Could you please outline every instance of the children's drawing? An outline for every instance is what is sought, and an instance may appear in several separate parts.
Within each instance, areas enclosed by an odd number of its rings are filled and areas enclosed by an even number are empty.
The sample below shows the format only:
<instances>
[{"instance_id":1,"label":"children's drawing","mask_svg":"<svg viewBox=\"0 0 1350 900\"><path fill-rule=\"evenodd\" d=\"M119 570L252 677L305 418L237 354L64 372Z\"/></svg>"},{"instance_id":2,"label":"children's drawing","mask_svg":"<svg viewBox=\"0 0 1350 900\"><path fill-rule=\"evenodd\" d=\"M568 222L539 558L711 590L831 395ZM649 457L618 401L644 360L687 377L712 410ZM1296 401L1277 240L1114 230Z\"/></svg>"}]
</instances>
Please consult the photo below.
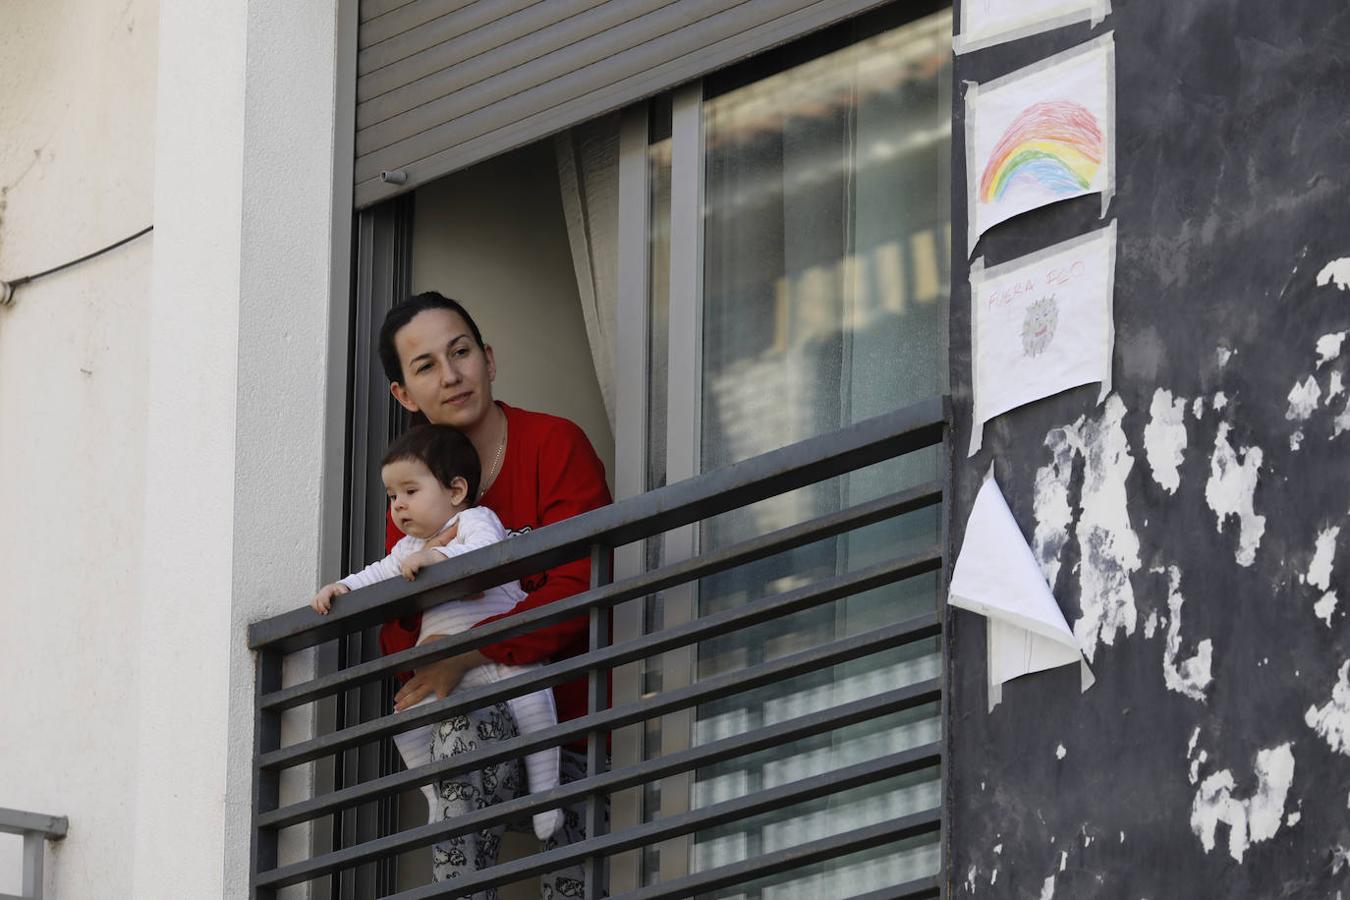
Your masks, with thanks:
<instances>
[{"instance_id":1,"label":"children's drawing","mask_svg":"<svg viewBox=\"0 0 1350 900\"><path fill-rule=\"evenodd\" d=\"M1079 22L1090 21L1094 25L1102 21L1111 11L1110 0L967 0L961 4L960 33L953 38L954 51L959 54Z\"/></svg>"},{"instance_id":2,"label":"children's drawing","mask_svg":"<svg viewBox=\"0 0 1350 900\"><path fill-rule=\"evenodd\" d=\"M1033 303L1027 308L1022 330L1022 343L1024 354L1029 357L1039 356L1047 350L1054 338L1058 315L1058 307L1053 293Z\"/></svg>"},{"instance_id":3,"label":"children's drawing","mask_svg":"<svg viewBox=\"0 0 1350 900\"><path fill-rule=\"evenodd\" d=\"M981 200L988 203L1003 199L1010 191L1026 190L1044 195L1051 201L1078 195L1090 188L1105 156L1105 140L1099 121L1085 106L1069 101L1054 101L1034 104L1023 111L1002 135L982 173L979 188Z\"/></svg>"},{"instance_id":4,"label":"children's drawing","mask_svg":"<svg viewBox=\"0 0 1350 900\"><path fill-rule=\"evenodd\" d=\"M969 220L968 249L972 251L980 235L995 225L1017 215L1054 202L1094 193L1101 193L1103 216L1114 190L1114 37L1110 34L994 81L969 87L966 94L966 126Z\"/></svg>"},{"instance_id":5,"label":"children's drawing","mask_svg":"<svg viewBox=\"0 0 1350 900\"><path fill-rule=\"evenodd\" d=\"M985 269L981 258L971 266L971 309L973 417L970 455L981 449L984 423L1011 409L1083 384L1102 382L1098 403L1110 392L1114 332L1112 316L1116 236L1114 221L1106 227L999 266Z\"/></svg>"}]
</instances>

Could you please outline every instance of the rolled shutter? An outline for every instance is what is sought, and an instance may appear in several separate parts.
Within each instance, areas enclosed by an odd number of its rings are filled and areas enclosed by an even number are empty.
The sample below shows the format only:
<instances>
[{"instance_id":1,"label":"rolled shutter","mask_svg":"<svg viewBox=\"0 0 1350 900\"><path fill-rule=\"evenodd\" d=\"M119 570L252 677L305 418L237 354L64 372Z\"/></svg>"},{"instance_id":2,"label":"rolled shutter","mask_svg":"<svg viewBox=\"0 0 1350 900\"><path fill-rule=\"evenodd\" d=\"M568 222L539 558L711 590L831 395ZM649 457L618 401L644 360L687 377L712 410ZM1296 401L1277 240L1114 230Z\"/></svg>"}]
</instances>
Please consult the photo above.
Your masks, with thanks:
<instances>
[{"instance_id":1,"label":"rolled shutter","mask_svg":"<svg viewBox=\"0 0 1350 900\"><path fill-rule=\"evenodd\" d=\"M360 209L481 160L513 149L877 6L880 0L537 0L362 0L357 79L355 202ZM382 172L399 173L386 182Z\"/></svg>"}]
</instances>

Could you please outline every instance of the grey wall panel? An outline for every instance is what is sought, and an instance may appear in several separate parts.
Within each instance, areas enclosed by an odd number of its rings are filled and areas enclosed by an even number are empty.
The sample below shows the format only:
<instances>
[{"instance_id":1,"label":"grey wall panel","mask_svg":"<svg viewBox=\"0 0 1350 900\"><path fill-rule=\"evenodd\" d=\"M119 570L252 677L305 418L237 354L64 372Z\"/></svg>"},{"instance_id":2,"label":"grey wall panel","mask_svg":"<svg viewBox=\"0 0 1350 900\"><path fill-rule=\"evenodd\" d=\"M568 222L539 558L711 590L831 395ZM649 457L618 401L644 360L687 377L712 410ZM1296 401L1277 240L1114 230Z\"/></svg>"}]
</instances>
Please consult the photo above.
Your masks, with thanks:
<instances>
[{"instance_id":1,"label":"grey wall panel","mask_svg":"<svg viewBox=\"0 0 1350 900\"><path fill-rule=\"evenodd\" d=\"M355 201L360 208L406 191L435 178L659 92L769 48L881 5L880 0L747 0L729 7L727 1L681 0L468 85L431 101L381 120L378 99L366 109L367 120L376 123L358 130ZM523 36L522 57L549 45L549 28L580 27L570 19ZM381 170L403 169L408 180L398 187L379 180ZM519 52L506 43L487 55Z\"/></svg>"},{"instance_id":2,"label":"grey wall panel","mask_svg":"<svg viewBox=\"0 0 1350 900\"><path fill-rule=\"evenodd\" d=\"M1291 387L1312 380L1326 395L1350 376L1350 354L1318 364L1318 339L1350 328L1350 295L1321 273L1350 250L1346 197L1350 197L1350 11L1344 3L1192 0L1185 3L1118 2L1098 30L1116 33L1117 151L1114 395L1099 407L1096 385L1065 392L1004 414L986 427L982 452L955 465L951 547L960 548L969 511L992 460L1016 522L1058 568L1051 576L1064 615L1090 649L1096 685L1080 694L1078 672L1068 667L1012 680L992 714L986 706L985 620L960 610L950 611L950 900L1052 896L1063 900L1349 898L1350 756L1311 710L1329 711L1350 659L1350 622L1342 606L1324 620L1312 608L1325 591L1306 576L1321 532L1342 528L1330 582L1350 587L1350 433L1336 431L1346 395L1295 422L1289 414ZM957 447L965 447L972 420L964 142L954 140L951 368ZM1096 196L1038 209L986 232L974 251L992 266L1101 226ZM986 81L1070 47L1096 33L1085 23L957 58L954 135L965 129L960 83ZM1224 476L1239 452L1252 474L1244 495L1266 527L1247 565L1238 562L1239 523L1221 513ZM1163 398L1178 404L1176 483L1163 486L1154 434L1165 419ZM1057 501L1072 512L1060 524L1051 508ZM1289 781L1271 776L1286 761Z\"/></svg>"}]
</instances>

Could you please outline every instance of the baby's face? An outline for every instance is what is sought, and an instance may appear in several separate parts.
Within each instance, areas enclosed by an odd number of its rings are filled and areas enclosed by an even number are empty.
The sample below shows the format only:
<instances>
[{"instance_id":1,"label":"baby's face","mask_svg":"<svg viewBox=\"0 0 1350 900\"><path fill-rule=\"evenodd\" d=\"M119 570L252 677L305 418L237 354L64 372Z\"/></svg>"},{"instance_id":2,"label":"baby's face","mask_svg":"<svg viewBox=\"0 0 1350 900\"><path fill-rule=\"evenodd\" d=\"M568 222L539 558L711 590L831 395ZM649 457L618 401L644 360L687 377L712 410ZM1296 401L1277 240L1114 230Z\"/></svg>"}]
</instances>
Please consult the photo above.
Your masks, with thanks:
<instances>
[{"instance_id":1,"label":"baby's face","mask_svg":"<svg viewBox=\"0 0 1350 900\"><path fill-rule=\"evenodd\" d=\"M392 518L401 531L414 537L426 539L437 533L450 517L459 512L465 499L463 490L456 487L447 488L438 481L424 464L416 460L397 460L383 467L382 476L390 502ZM461 479L455 479L454 485L462 485Z\"/></svg>"}]
</instances>

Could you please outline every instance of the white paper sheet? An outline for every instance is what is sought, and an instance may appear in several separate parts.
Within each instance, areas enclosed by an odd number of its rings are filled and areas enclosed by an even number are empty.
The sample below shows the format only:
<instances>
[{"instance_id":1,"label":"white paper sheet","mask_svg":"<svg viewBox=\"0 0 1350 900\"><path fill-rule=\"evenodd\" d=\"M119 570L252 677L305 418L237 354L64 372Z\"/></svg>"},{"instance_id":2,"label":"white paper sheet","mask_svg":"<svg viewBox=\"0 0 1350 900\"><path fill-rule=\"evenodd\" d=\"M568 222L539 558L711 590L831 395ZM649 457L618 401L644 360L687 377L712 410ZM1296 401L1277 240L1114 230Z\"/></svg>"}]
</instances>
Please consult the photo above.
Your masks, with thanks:
<instances>
[{"instance_id":1,"label":"white paper sheet","mask_svg":"<svg viewBox=\"0 0 1350 900\"><path fill-rule=\"evenodd\" d=\"M991 227L1030 210L1076 197L1100 192L1104 217L1115 188L1114 40L1111 33L985 84L969 83L965 94L967 189L969 226L967 252L972 254L980 236Z\"/></svg>"},{"instance_id":2,"label":"white paper sheet","mask_svg":"<svg viewBox=\"0 0 1350 900\"><path fill-rule=\"evenodd\" d=\"M1100 382L1099 403L1111 392L1114 336L1113 314L1116 226L1114 220L1106 227L987 270L981 257L970 267L973 417L969 456L981 449L984 423L1011 409L1083 384Z\"/></svg>"},{"instance_id":3,"label":"white paper sheet","mask_svg":"<svg viewBox=\"0 0 1350 900\"><path fill-rule=\"evenodd\" d=\"M988 619L988 669L990 710L1001 700L1001 684L1022 675L1079 662L1081 669L1081 690L1086 690L1095 680L1036 560L995 481L992 467L973 505L949 587L948 604L983 615Z\"/></svg>"},{"instance_id":4,"label":"white paper sheet","mask_svg":"<svg viewBox=\"0 0 1350 900\"><path fill-rule=\"evenodd\" d=\"M1082 21L1090 20L1093 25L1100 23L1111 11L1110 0L966 0L961 4L960 33L954 37L953 46L956 53L964 53Z\"/></svg>"}]
</instances>

